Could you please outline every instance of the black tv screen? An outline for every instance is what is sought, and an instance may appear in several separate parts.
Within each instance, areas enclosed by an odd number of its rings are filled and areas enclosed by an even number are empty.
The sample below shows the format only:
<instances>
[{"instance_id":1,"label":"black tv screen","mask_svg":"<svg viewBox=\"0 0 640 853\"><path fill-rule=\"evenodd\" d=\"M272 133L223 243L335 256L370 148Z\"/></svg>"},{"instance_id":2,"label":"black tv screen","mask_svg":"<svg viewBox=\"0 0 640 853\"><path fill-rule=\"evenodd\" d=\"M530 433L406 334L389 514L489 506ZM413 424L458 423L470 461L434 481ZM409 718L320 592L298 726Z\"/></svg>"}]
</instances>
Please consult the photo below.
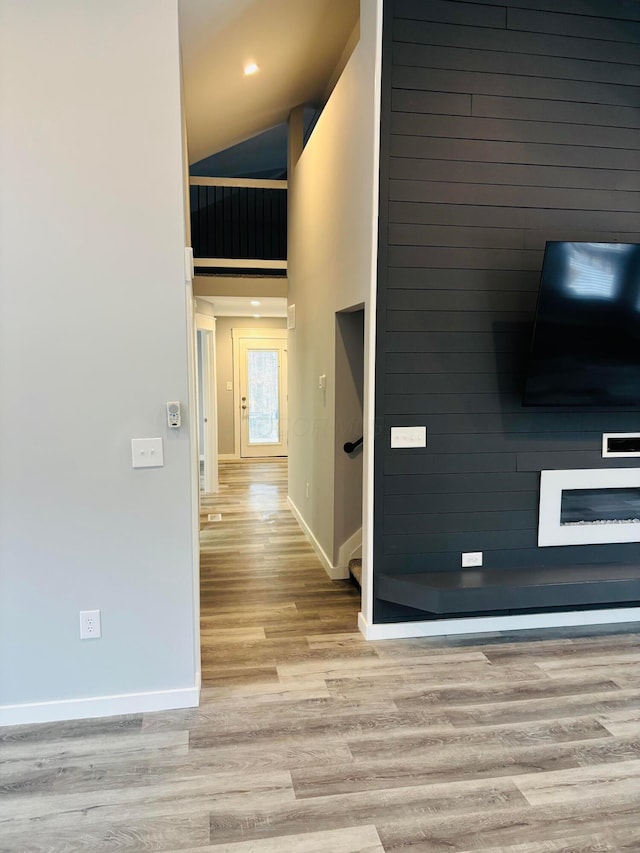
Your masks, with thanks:
<instances>
[{"instance_id":1,"label":"black tv screen","mask_svg":"<svg viewBox=\"0 0 640 853\"><path fill-rule=\"evenodd\" d=\"M583 406L640 406L640 244L563 242L550 241L546 243L538 300L523 401L526 406L578 405Z\"/></svg>"}]
</instances>

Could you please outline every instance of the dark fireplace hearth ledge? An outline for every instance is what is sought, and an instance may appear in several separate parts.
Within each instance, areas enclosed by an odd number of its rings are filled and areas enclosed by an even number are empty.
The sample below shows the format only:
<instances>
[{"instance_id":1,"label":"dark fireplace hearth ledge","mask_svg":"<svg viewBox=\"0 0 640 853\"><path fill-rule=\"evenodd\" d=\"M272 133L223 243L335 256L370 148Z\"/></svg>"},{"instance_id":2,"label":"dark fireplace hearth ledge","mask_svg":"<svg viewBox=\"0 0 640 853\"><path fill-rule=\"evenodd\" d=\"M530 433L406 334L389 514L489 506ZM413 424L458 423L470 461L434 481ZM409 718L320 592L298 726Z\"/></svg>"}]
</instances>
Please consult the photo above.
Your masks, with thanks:
<instances>
[{"instance_id":1,"label":"dark fireplace hearth ledge","mask_svg":"<svg viewBox=\"0 0 640 853\"><path fill-rule=\"evenodd\" d=\"M524 570L483 570L473 569L457 571L427 572L393 575L382 574L377 580L376 595L378 599L422 610L434 614L447 614L544 608L619 604L640 601L640 566L615 564L592 564L557 568L536 568Z\"/></svg>"}]
</instances>

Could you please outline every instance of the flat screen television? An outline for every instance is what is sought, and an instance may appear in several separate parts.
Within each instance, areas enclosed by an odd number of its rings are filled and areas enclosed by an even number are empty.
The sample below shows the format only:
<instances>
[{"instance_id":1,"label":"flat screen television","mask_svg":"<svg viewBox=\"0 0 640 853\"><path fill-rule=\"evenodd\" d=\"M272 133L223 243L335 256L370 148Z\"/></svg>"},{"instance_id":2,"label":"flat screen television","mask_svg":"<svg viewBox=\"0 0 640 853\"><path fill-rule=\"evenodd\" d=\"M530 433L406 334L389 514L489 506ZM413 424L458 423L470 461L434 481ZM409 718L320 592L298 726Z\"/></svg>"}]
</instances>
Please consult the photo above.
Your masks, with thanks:
<instances>
[{"instance_id":1,"label":"flat screen television","mask_svg":"<svg viewBox=\"0 0 640 853\"><path fill-rule=\"evenodd\" d=\"M569 242L550 241L546 244L523 400L524 406L640 406L640 244Z\"/></svg>"}]
</instances>

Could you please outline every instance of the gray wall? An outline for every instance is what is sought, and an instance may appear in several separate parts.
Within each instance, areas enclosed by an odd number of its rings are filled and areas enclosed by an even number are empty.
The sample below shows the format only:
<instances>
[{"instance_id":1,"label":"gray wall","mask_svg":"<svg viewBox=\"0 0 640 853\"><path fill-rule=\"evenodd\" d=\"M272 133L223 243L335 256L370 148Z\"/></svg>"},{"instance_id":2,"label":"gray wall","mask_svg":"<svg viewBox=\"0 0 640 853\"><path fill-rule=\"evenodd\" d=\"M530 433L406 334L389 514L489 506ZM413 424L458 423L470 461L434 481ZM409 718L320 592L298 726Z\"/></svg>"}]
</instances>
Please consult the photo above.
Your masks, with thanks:
<instances>
[{"instance_id":1,"label":"gray wall","mask_svg":"<svg viewBox=\"0 0 640 853\"><path fill-rule=\"evenodd\" d=\"M188 401L186 288L178 22L176 0L116 0L106 3L32 1L0 3L0 384L3 415L0 452L0 722L113 712L148 707L196 699L196 676L191 464L188 409L183 430L167 430L165 401ZM164 439L165 467L132 470L130 439L157 436ZM103 639L79 641L79 610L102 610Z\"/></svg>"},{"instance_id":2,"label":"gray wall","mask_svg":"<svg viewBox=\"0 0 640 853\"><path fill-rule=\"evenodd\" d=\"M377 0L368 0L361 8L360 39L319 118L289 180L288 301L296 306L296 328L289 333L289 498L315 542L315 546L326 569L331 573L333 555L342 543L336 541L334 521L335 401L335 312L370 304L375 254L374 218L378 144L376 54L379 37ZM318 377L326 374L326 390L318 390Z\"/></svg>"},{"instance_id":3,"label":"gray wall","mask_svg":"<svg viewBox=\"0 0 640 853\"><path fill-rule=\"evenodd\" d=\"M639 429L639 412L558 409L526 410L520 406L523 376L545 240L639 240L640 156L638 146L640 123L640 5L617 0L528 0L456 2L452 0L386 0L383 46L383 88L380 257L377 366L377 420L381 429L376 451L375 570L391 573L459 569L461 551L484 550L485 567L520 567L639 560L638 544L537 549L536 544L539 471L543 469L602 467L601 432ZM390 425L427 425L429 447L420 451L388 449ZM377 604L376 620L411 618L410 613Z\"/></svg>"}]
</instances>

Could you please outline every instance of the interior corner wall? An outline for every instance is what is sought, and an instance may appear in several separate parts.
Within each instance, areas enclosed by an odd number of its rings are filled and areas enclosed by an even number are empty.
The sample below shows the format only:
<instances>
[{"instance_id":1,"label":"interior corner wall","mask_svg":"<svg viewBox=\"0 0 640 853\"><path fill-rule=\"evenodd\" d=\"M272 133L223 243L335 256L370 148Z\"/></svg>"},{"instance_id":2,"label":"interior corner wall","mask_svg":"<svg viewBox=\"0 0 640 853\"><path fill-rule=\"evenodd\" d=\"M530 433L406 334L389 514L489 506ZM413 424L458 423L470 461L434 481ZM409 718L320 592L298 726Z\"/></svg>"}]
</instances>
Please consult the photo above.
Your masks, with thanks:
<instances>
[{"instance_id":1,"label":"interior corner wall","mask_svg":"<svg viewBox=\"0 0 640 853\"><path fill-rule=\"evenodd\" d=\"M249 317L217 317L216 322L216 363L218 418L218 451L220 455L231 456L235 454L235 428L233 383L235 378L232 332L233 328L270 329L286 329L286 318L270 317L253 318ZM227 383L231 383L231 387L227 388Z\"/></svg>"},{"instance_id":2,"label":"interior corner wall","mask_svg":"<svg viewBox=\"0 0 640 853\"><path fill-rule=\"evenodd\" d=\"M377 187L378 136L376 59L379 36L378 23L379 1L361 3L360 39L332 93L289 180L289 213L288 254L289 303L296 306L296 328L289 333L289 497L330 563L334 552L335 342L336 312L357 305L371 306L374 200L373 186ZM326 390L318 389L320 375L326 375Z\"/></svg>"},{"instance_id":3,"label":"interior corner wall","mask_svg":"<svg viewBox=\"0 0 640 853\"><path fill-rule=\"evenodd\" d=\"M176 0L112 0L107 3L29 1L0 3L0 384L5 417L0 439L0 723L34 721L185 705L197 703L191 484L189 429L167 430L165 401L189 399L178 16ZM132 470L130 440L134 437L162 437L165 467ZM88 641L79 640L79 610L101 610L103 637Z\"/></svg>"},{"instance_id":4,"label":"interior corner wall","mask_svg":"<svg viewBox=\"0 0 640 853\"><path fill-rule=\"evenodd\" d=\"M334 541L333 564L338 567L340 547L361 530L363 522L363 446L350 453L345 453L344 445L349 442L353 443L363 436L364 430L363 402L364 396L364 311L340 312L336 317L335 380L335 396L334 503Z\"/></svg>"},{"instance_id":5,"label":"interior corner wall","mask_svg":"<svg viewBox=\"0 0 640 853\"><path fill-rule=\"evenodd\" d=\"M640 160L638 155L640 7L620 0L592 0L587 5L567 0L386 0L383 46L380 239L378 299L376 417L385 430L375 454L375 577L425 571L459 571L463 551L483 551L485 569L525 570L530 567L639 562L639 544L537 548L538 487L541 470L636 466L635 460L601 458L601 433L637 430L638 411L563 408L523 409L521 395L544 246L547 240L640 242L639 212ZM427 426L427 448L418 450L390 450L389 429L393 424ZM430 617L377 601L374 621L404 621Z\"/></svg>"}]
</instances>

